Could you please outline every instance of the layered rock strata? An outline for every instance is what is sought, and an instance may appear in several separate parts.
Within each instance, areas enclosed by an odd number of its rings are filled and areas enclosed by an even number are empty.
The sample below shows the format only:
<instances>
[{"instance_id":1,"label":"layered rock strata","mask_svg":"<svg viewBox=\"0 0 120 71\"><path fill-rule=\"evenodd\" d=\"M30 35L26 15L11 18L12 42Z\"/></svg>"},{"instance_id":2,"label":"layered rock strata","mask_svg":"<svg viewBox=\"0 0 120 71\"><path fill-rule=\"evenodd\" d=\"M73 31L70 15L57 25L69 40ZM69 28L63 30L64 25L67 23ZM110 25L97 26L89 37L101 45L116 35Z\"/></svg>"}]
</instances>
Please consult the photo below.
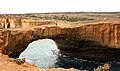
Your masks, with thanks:
<instances>
[{"instance_id":1,"label":"layered rock strata","mask_svg":"<svg viewBox=\"0 0 120 71\"><path fill-rule=\"evenodd\" d=\"M113 21L105 22L99 22L92 24L88 24L71 27L67 26L64 26L64 23L60 23L65 27L62 27L58 25L59 21L43 20L22 19L18 18L20 19L10 18L12 19L1 18L1 28L3 29L0 29L0 49L2 53L7 54L12 57L17 57L28 45L32 41L44 38L50 38L54 40L57 43L58 47L61 51L61 53L74 56L85 59L102 60L120 60L119 52L120 50L120 37L119 39L120 33L120 22L111 22ZM2 27L2 23L4 22L4 24L8 23L11 25L8 27Z\"/></svg>"}]
</instances>

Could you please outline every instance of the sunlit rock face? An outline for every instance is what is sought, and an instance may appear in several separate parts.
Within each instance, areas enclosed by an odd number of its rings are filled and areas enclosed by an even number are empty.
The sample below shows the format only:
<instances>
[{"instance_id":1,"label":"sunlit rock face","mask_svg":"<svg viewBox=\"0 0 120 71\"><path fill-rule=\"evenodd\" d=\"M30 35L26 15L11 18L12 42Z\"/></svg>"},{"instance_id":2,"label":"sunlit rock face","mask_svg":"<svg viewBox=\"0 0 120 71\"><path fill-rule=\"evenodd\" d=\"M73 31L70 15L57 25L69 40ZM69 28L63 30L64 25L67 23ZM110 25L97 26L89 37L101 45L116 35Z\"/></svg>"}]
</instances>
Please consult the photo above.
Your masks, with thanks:
<instances>
[{"instance_id":1,"label":"sunlit rock face","mask_svg":"<svg viewBox=\"0 0 120 71\"><path fill-rule=\"evenodd\" d=\"M19 58L26 58L26 60L27 62L35 64L35 65L40 67L47 68L51 66L55 66L53 65L55 64L58 57L58 54L59 50L58 50L56 45L54 41L50 39L43 39L41 40L33 41L33 42L29 44L27 48L20 54Z\"/></svg>"},{"instance_id":2,"label":"sunlit rock face","mask_svg":"<svg viewBox=\"0 0 120 71\"><path fill-rule=\"evenodd\" d=\"M107 59L105 58L110 59L111 61L111 57L115 59L120 60L120 58L118 54L120 50L120 37L119 39L120 33L120 22L111 22L113 21L105 22L99 22L91 24L87 24L76 26L72 26L72 27L65 25L65 22L60 23L59 21L42 20L38 19L37 20L29 19L9 19L5 18L0 20L4 22L8 21L11 24L9 25L14 24L12 27L17 26L14 29L9 27L9 28L0 29L0 52L2 52L4 54L10 55L8 56L11 57L17 58L22 51L27 47L29 43L35 40L41 39L44 38L50 38L54 40L55 40L58 45L58 48L67 54L69 54L77 57L89 59L87 57L92 56L90 59L94 59L92 58L95 57L96 60L97 58L96 57L100 57L102 55L99 55L99 54L103 54L105 56L111 55L109 57L104 58L102 57L103 60ZM91 53L92 51L92 55L88 55ZM105 52L107 50L110 52ZM57 26L56 23L59 23ZM113 49L110 48L114 48L114 52ZM98 55L96 54L98 52ZM59 25L61 24L62 26ZM79 55L82 54L84 55ZM111 49L109 50L107 49ZM99 52L100 49L100 53ZM89 48L86 48L87 47ZM102 47L104 48L101 48ZM95 54L97 55L94 55ZM108 55L105 55L106 54ZM85 56L86 55L88 56ZM113 57L114 56L116 57Z\"/></svg>"}]
</instances>

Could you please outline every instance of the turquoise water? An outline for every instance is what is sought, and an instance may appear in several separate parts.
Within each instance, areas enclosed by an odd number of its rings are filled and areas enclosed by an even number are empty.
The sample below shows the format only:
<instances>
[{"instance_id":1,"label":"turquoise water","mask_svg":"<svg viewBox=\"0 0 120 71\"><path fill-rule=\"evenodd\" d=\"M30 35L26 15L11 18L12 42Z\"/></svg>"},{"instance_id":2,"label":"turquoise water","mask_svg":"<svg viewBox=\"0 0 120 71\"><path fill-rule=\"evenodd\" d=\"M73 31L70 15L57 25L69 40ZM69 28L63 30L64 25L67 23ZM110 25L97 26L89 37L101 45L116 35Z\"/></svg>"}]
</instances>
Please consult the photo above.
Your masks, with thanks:
<instances>
[{"instance_id":1,"label":"turquoise water","mask_svg":"<svg viewBox=\"0 0 120 71\"><path fill-rule=\"evenodd\" d=\"M40 40L35 41L31 43L30 43L26 49L20 54L19 58L26 58L26 61L30 63L34 64L39 67L45 68L52 67L57 67L70 68L74 68L82 70L88 70L93 71L93 69L100 65L103 65L105 63L110 63L111 65L110 71L120 71L120 62L99 62L84 60L73 57L68 56L60 54L55 42L53 40L49 39L42 39Z\"/></svg>"},{"instance_id":2,"label":"turquoise water","mask_svg":"<svg viewBox=\"0 0 120 71\"><path fill-rule=\"evenodd\" d=\"M59 50L58 50L56 45L54 41L49 39L45 39L41 40L38 40L33 42L29 44L27 48L20 54L19 58L26 58L28 62L35 64L35 65L40 67L45 68L52 66L54 67L55 62L56 63L58 56L58 54Z\"/></svg>"}]
</instances>

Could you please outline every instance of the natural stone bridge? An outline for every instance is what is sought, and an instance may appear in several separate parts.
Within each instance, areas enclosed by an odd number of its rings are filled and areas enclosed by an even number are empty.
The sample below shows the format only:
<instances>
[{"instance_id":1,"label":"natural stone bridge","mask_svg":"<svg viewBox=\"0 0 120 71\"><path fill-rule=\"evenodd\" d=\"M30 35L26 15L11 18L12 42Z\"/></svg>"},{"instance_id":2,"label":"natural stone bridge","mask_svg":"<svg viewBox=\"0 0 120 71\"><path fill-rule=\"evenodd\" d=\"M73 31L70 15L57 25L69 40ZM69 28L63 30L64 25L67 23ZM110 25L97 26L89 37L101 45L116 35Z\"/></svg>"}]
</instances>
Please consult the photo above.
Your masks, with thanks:
<instances>
[{"instance_id":1,"label":"natural stone bridge","mask_svg":"<svg viewBox=\"0 0 120 71\"><path fill-rule=\"evenodd\" d=\"M4 29L0 29L0 49L2 53L7 54L11 57L18 57L18 56L28 45L32 41L44 38L48 38L52 39L57 43L58 47L61 51L61 53L69 55L74 56L85 59L96 60L115 60L120 61L120 55L119 57L120 51L120 21L116 22L108 21L110 22L99 22L92 24L87 24L78 26L70 27L62 27L57 24L59 23L55 21L45 20L41 20L23 19L15 19L11 18L13 19L9 19L10 27L5 29L6 28L0 27ZM1 18L1 22L4 21L6 21L6 18ZM65 23L60 23L63 24Z\"/></svg>"}]
</instances>

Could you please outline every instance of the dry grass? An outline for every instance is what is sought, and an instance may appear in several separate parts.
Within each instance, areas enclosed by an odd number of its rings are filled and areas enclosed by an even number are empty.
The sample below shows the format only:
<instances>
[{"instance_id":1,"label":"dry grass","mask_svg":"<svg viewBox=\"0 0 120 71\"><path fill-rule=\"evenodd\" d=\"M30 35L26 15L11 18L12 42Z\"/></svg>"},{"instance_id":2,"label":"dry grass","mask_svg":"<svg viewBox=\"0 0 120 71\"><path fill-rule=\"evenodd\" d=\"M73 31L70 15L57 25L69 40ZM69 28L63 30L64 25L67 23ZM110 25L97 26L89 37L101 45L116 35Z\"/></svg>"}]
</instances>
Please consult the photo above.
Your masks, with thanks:
<instances>
[{"instance_id":1,"label":"dry grass","mask_svg":"<svg viewBox=\"0 0 120 71\"><path fill-rule=\"evenodd\" d=\"M105 12L62 12L60 13L39 13L25 14L9 14L5 15L4 13L4 15L0 15L2 17L12 17L25 18L40 19L55 20L59 20L72 22L83 21L88 21L101 20L105 18L109 19L114 18L120 18L119 14L120 16L120 12L107 12L109 13Z\"/></svg>"}]
</instances>

